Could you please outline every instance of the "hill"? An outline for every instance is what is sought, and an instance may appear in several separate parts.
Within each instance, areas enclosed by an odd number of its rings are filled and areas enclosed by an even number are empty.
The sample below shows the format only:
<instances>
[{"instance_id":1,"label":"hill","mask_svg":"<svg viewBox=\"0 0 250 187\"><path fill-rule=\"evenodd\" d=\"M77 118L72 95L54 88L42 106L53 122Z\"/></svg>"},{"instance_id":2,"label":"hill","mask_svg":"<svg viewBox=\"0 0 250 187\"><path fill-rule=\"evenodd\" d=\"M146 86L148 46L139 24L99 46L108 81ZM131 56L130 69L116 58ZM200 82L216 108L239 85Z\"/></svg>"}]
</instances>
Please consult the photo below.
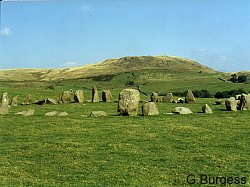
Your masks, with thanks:
<instances>
[{"instance_id":1,"label":"hill","mask_svg":"<svg viewBox=\"0 0 250 187\"><path fill-rule=\"evenodd\" d=\"M195 73L199 72L208 73L216 73L216 71L208 67L202 65L197 62L184 58L177 57L163 56L132 56L130 57L126 57L115 59L109 59L95 64L78 67L65 68L47 69L16 69L4 70L0 71L0 80L3 81L51 81L63 79L68 79L91 78L96 76L105 75L115 75L124 72L128 72L136 70L147 70L151 69L156 70L164 70L168 73L172 73L177 72L181 73L184 72Z\"/></svg>"}]
</instances>

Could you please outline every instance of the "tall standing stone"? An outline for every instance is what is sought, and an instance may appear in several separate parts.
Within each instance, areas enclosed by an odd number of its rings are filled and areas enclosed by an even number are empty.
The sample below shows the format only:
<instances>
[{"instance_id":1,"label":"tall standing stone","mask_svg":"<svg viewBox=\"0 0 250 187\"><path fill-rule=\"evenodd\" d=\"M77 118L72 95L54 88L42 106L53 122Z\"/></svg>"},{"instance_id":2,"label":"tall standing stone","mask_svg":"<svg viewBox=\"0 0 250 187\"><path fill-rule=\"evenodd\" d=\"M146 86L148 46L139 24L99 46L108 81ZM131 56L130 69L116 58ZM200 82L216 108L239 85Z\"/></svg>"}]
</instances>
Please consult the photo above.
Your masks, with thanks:
<instances>
[{"instance_id":1,"label":"tall standing stone","mask_svg":"<svg viewBox=\"0 0 250 187\"><path fill-rule=\"evenodd\" d=\"M226 98L225 103L226 107L228 111L237 111L237 100L233 97L231 97L227 99Z\"/></svg>"},{"instance_id":2,"label":"tall standing stone","mask_svg":"<svg viewBox=\"0 0 250 187\"><path fill-rule=\"evenodd\" d=\"M6 92L5 94L4 92L0 98L0 115L5 115L9 113L9 102L8 93Z\"/></svg>"},{"instance_id":3,"label":"tall standing stone","mask_svg":"<svg viewBox=\"0 0 250 187\"><path fill-rule=\"evenodd\" d=\"M195 102L195 98L191 90L189 90L188 89L187 94L185 98L185 103L194 103Z\"/></svg>"},{"instance_id":4,"label":"tall standing stone","mask_svg":"<svg viewBox=\"0 0 250 187\"><path fill-rule=\"evenodd\" d=\"M140 94L138 90L132 89L125 89L119 94L118 107L118 115L129 116L136 116L138 111L138 107L140 100Z\"/></svg>"},{"instance_id":5,"label":"tall standing stone","mask_svg":"<svg viewBox=\"0 0 250 187\"><path fill-rule=\"evenodd\" d=\"M92 102L99 102L99 98L98 91L96 86L93 86L92 89Z\"/></svg>"},{"instance_id":6,"label":"tall standing stone","mask_svg":"<svg viewBox=\"0 0 250 187\"><path fill-rule=\"evenodd\" d=\"M102 98L103 102L112 102L113 98L111 93L109 89L108 90L104 90L102 93Z\"/></svg>"},{"instance_id":7,"label":"tall standing stone","mask_svg":"<svg viewBox=\"0 0 250 187\"><path fill-rule=\"evenodd\" d=\"M150 97L150 101L153 102L158 102L158 94L156 92L152 92L151 96Z\"/></svg>"},{"instance_id":8,"label":"tall standing stone","mask_svg":"<svg viewBox=\"0 0 250 187\"><path fill-rule=\"evenodd\" d=\"M32 95L30 94L28 94L24 100L22 104L23 105L28 105L32 104Z\"/></svg>"},{"instance_id":9,"label":"tall standing stone","mask_svg":"<svg viewBox=\"0 0 250 187\"><path fill-rule=\"evenodd\" d=\"M77 90L75 93L74 98L75 102L82 103L84 102L84 91L82 90Z\"/></svg>"},{"instance_id":10,"label":"tall standing stone","mask_svg":"<svg viewBox=\"0 0 250 187\"><path fill-rule=\"evenodd\" d=\"M17 106L19 96L18 95L14 97L13 98L11 101L11 106Z\"/></svg>"},{"instance_id":11,"label":"tall standing stone","mask_svg":"<svg viewBox=\"0 0 250 187\"><path fill-rule=\"evenodd\" d=\"M157 108L155 103L153 102L147 102L149 103L145 103L142 107L142 113L144 116L157 115L159 114L159 112Z\"/></svg>"},{"instance_id":12,"label":"tall standing stone","mask_svg":"<svg viewBox=\"0 0 250 187\"><path fill-rule=\"evenodd\" d=\"M168 103L172 103L174 99L173 94L171 93L167 93L166 96L163 97L163 102Z\"/></svg>"}]
</instances>

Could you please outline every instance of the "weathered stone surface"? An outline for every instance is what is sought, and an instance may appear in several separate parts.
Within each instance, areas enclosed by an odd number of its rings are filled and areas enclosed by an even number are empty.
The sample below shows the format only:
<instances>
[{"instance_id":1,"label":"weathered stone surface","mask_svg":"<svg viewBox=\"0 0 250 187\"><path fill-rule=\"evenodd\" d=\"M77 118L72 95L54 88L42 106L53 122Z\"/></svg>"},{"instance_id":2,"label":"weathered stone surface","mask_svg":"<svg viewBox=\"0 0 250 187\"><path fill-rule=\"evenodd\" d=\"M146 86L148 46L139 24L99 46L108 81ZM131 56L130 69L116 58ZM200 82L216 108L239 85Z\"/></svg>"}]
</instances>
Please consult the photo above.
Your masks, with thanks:
<instances>
[{"instance_id":1,"label":"weathered stone surface","mask_svg":"<svg viewBox=\"0 0 250 187\"><path fill-rule=\"evenodd\" d=\"M150 101L153 102L158 102L158 94L156 92L152 92L151 96L150 97Z\"/></svg>"},{"instance_id":2,"label":"weathered stone surface","mask_svg":"<svg viewBox=\"0 0 250 187\"><path fill-rule=\"evenodd\" d=\"M74 102L74 94L72 89L69 91L65 91L61 94L60 98L60 102L63 103L67 103Z\"/></svg>"},{"instance_id":3,"label":"weathered stone surface","mask_svg":"<svg viewBox=\"0 0 250 187\"><path fill-rule=\"evenodd\" d=\"M202 112L208 114L212 114L213 112L211 108L206 104L202 107Z\"/></svg>"},{"instance_id":4,"label":"weathered stone surface","mask_svg":"<svg viewBox=\"0 0 250 187\"><path fill-rule=\"evenodd\" d=\"M163 102L163 97L158 96L157 102Z\"/></svg>"},{"instance_id":5,"label":"weathered stone surface","mask_svg":"<svg viewBox=\"0 0 250 187\"><path fill-rule=\"evenodd\" d=\"M53 117L51 116L56 116L61 112L55 111L50 111L52 112L48 112L44 115L46 116Z\"/></svg>"},{"instance_id":6,"label":"weathered stone surface","mask_svg":"<svg viewBox=\"0 0 250 187\"><path fill-rule=\"evenodd\" d=\"M48 98L43 100L38 100L33 103L34 104L42 105L49 104L54 104L55 105L59 103L54 99L52 98Z\"/></svg>"},{"instance_id":7,"label":"weathered stone surface","mask_svg":"<svg viewBox=\"0 0 250 187\"><path fill-rule=\"evenodd\" d=\"M223 101L224 100L218 99L215 101L216 105L222 105Z\"/></svg>"},{"instance_id":8,"label":"weathered stone surface","mask_svg":"<svg viewBox=\"0 0 250 187\"><path fill-rule=\"evenodd\" d=\"M194 103L195 102L195 98L191 90L189 90L188 89L187 94L185 98L185 103Z\"/></svg>"},{"instance_id":9,"label":"weathered stone surface","mask_svg":"<svg viewBox=\"0 0 250 187\"><path fill-rule=\"evenodd\" d=\"M0 98L0 115L5 115L9 113L9 102L8 93L6 92L5 94L4 92Z\"/></svg>"},{"instance_id":10,"label":"weathered stone surface","mask_svg":"<svg viewBox=\"0 0 250 187\"><path fill-rule=\"evenodd\" d=\"M99 102L99 98L98 91L96 86L93 86L92 89L92 102Z\"/></svg>"},{"instance_id":11,"label":"weathered stone surface","mask_svg":"<svg viewBox=\"0 0 250 187\"><path fill-rule=\"evenodd\" d=\"M185 102L184 99L180 98L177 100L177 103L184 103Z\"/></svg>"},{"instance_id":12,"label":"weathered stone surface","mask_svg":"<svg viewBox=\"0 0 250 187\"><path fill-rule=\"evenodd\" d=\"M118 115L129 116L136 116L138 111L138 107L140 100L140 94L138 90L132 89L125 89L119 94L118 107Z\"/></svg>"},{"instance_id":13,"label":"weathered stone surface","mask_svg":"<svg viewBox=\"0 0 250 187\"><path fill-rule=\"evenodd\" d=\"M44 115L49 117L58 116L62 116L60 117L64 116L68 116L68 113L66 112L52 111L47 113Z\"/></svg>"},{"instance_id":14,"label":"weathered stone surface","mask_svg":"<svg viewBox=\"0 0 250 187\"><path fill-rule=\"evenodd\" d=\"M235 99L238 100L240 100L242 95L243 94L237 94L236 96L235 94Z\"/></svg>"},{"instance_id":15,"label":"weathered stone surface","mask_svg":"<svg viewBox=\"0 0 250 187\"><path fill-rule=\"evenodd\" d=\"M92 111L90 115L92 117L96 117L107 116L106 112L102 111Z\"/></svg>"},{"instance_id":16,"label":"weathered stone surface","mask_svg":"<svg viewBox=\"0 0 250 187\"><path fill-rule=\"evenodd\" d=\"M228 111L237 111L237 100L233 97L231 97L227 99L226 98L225 103L226 107Z\"/></svg>"},{"instance_id":17,"label":"weathered stone surface","mask_svg":"<svg viewBox=\"0 0 250 187\"><path fill-rule=\"evenodd\" d=\"M189 108L185 107L177 107L173 109L172 112L178 114L189 114L193 113Z\"/></svg>"},{"instance_id":18,"label":"weathered stone surface","mask_svg":"<svg viewBox=\"0 0 250 187\"><path fill-rule=\"evenodd\" d=\"M33 109L29 109L28 111L24 111L16 113L15 114L17 115L30 116L34 115L35 110Z\"/></svg>"},{"instance_id":19,"label":"weathered stone surface","mask_svg":"<svg viewBox=\"0 0 250 187\"><path fill-rule=\"evenodd\" d=\"M13 98L11 101L11 106L17 106L19 97L18 95L14 97Z\"/></svg>"},{"instance_id":20,"label":"weathered stone surface","mask_svg":"<svg viewBox=\"0 0 250 187\"><path fill-rule=\"evenodd\" d=\"M46 104L54 104L54 105L58 104L57 100L52 98L47 98L46 100Z\"/></svg>"},{"instance_id":21,"label":"weathered stone surface","mask_svg":"<svg viewBox=\"0 0 250 187\"><path fill-rule=\"evenodd\" d=\"M30 94L28 94L24 100L22 104L23 105L28 105L32 104L32 95Z\"/></svg>"},{"instance_id":22,"label":"weathered stone surface","mask_svg":"<svg viewBox=\"0 0 250 187\"><path fill-rule=\"evenodd\" d=\"M159 112L157 108L155 103L153 102L147 102L149 103L145 103L142 107L142 113L144 116L157 115L159 114Z\"/></svg>"},{"instance_id":23,"label":"weathered stone surface","mask_svg":"<svg viewBox=\"0 0 250 187\"><path fill-rule=\"evenodd\" d=\"M240 98L239 109L242 110L250 110L250 95L248 94L243 94L245 93L241 94Z\"/></svg>"},{"instance_id":24,"label":"weathered stone surface","mask_svg":"<svg viewBox=\"0 0 250 187\"><path fill-rule=\"evenodd\" d=\"M172 93L167 93L166 96L163 97L163 102L168 103L169 103L173 102L174 98Z\"/></svg>"},{"instance_id":25,"label":"weathered stone surface","mask_svg":"<svg viewBox=\"0 0 250 187\"><path fill-rule=\"evenodd\" d=\"M74 98L75 102L82 103L85 101L84 98L84 91L82 90L77 90L75 93Z\"/></svg>"},{"instance_id":26,"label":"weathered stone surface","mask_svg":"<svg viewBox=\"0 0 250 187\"><path fill-rule=\"evenodd\" d=\"M109 89L108 90L104 90L102 93L102 98L103 102L112 102L113 98L111 93Z\"/></svg>"}]
</instances>

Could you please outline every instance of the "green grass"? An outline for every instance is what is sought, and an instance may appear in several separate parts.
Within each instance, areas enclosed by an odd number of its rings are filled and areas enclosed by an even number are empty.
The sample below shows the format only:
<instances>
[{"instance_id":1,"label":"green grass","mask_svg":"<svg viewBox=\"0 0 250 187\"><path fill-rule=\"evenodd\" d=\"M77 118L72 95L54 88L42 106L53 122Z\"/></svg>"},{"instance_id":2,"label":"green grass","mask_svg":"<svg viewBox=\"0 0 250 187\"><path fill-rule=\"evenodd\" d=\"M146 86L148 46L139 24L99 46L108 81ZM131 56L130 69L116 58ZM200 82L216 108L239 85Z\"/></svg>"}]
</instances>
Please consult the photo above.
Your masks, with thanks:
<instances>
[{"instance_id":1,"label":"green grass","mask_svg":"<svg viewBox=\"0 0 250 187\"><path fill-rule=\"evenodd\" d=\"M8 115L0 117L0 186L189 186L186 181L186 177L190 174L206 174L212 177L220 176L229 177L247 177L247 184L241 186L250 186L250 148L249 129L250 111L227 112L224 105L214 105L214 98L197 100L196 104L176 104L156 103L161 115L145 117L141 116L141 102L139 110L139 116L133 117L127 117L117 116L117 102L109 103L86 103L80 104L74 103L68 104L37 106L38 105L12 107ZM64 81L57 85L53 91L45 88L51 83L45 82L26 82L22 83L10 82L0 82L0 93L7 91L11 97L20 94L20 104L25 96L30 92L35 100L49 97L57 98L63 90L75 89L84 89L87 100L90 100L92 85L96 84L100 90L110 88L115 100L127 81L131 79L131 73L123 73L113 78L110 82L97 82L90 80L72 80ZM220 82L217 77L221 75L194 74L194 75L165 74L158 70L151 71L152 79L147 79L145 72L135 72L135 81L141 83L148 81L146 85L141 85L141 89L148 92L157 91L184 91L188 88L194 89L205 88L212 92L240 87L250 90L248 84L236 84ZM177 106L187 106L195 113L188 115L165 115ZM54 110L69 112L69 117L44 117L45 113ZM31 108L35 108L35 115L30 117L17 116L13 114ZM87 117L94 110L103 110L107 112L108 117L95 118ZM201 108L206 102L213 110L215 114L209 115L201 113ZM142 96L142 100L148 100L149 96Z\"/></svg>"}]
</instances>

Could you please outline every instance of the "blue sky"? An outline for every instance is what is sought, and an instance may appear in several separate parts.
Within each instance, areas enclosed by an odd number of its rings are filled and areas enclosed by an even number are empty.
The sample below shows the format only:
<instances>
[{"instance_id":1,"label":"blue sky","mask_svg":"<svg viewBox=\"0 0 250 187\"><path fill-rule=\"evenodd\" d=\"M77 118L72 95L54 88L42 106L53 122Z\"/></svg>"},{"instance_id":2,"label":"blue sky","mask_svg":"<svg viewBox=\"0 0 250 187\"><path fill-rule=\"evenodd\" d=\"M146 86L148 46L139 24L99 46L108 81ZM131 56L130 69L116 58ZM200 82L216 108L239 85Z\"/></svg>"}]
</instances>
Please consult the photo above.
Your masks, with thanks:
<instances>
[{"instance_id":1,"label":"blue sky","mask_svg":"<svg viewBox=\"0 0 250 187\"><path fill-rule=\"evenodd\" d=\"M88 0L60 0L24 2L20 1L6 1L2 5L2 12L0 38L0 69L15 68L50 68L55 67L78 66L95 63L110 58L116 58L126 56L149 55L163 55L178 56L192 59L217 70L228 71L250 70L250 0L244 0Z\"/></svg>"}]
</instances>

